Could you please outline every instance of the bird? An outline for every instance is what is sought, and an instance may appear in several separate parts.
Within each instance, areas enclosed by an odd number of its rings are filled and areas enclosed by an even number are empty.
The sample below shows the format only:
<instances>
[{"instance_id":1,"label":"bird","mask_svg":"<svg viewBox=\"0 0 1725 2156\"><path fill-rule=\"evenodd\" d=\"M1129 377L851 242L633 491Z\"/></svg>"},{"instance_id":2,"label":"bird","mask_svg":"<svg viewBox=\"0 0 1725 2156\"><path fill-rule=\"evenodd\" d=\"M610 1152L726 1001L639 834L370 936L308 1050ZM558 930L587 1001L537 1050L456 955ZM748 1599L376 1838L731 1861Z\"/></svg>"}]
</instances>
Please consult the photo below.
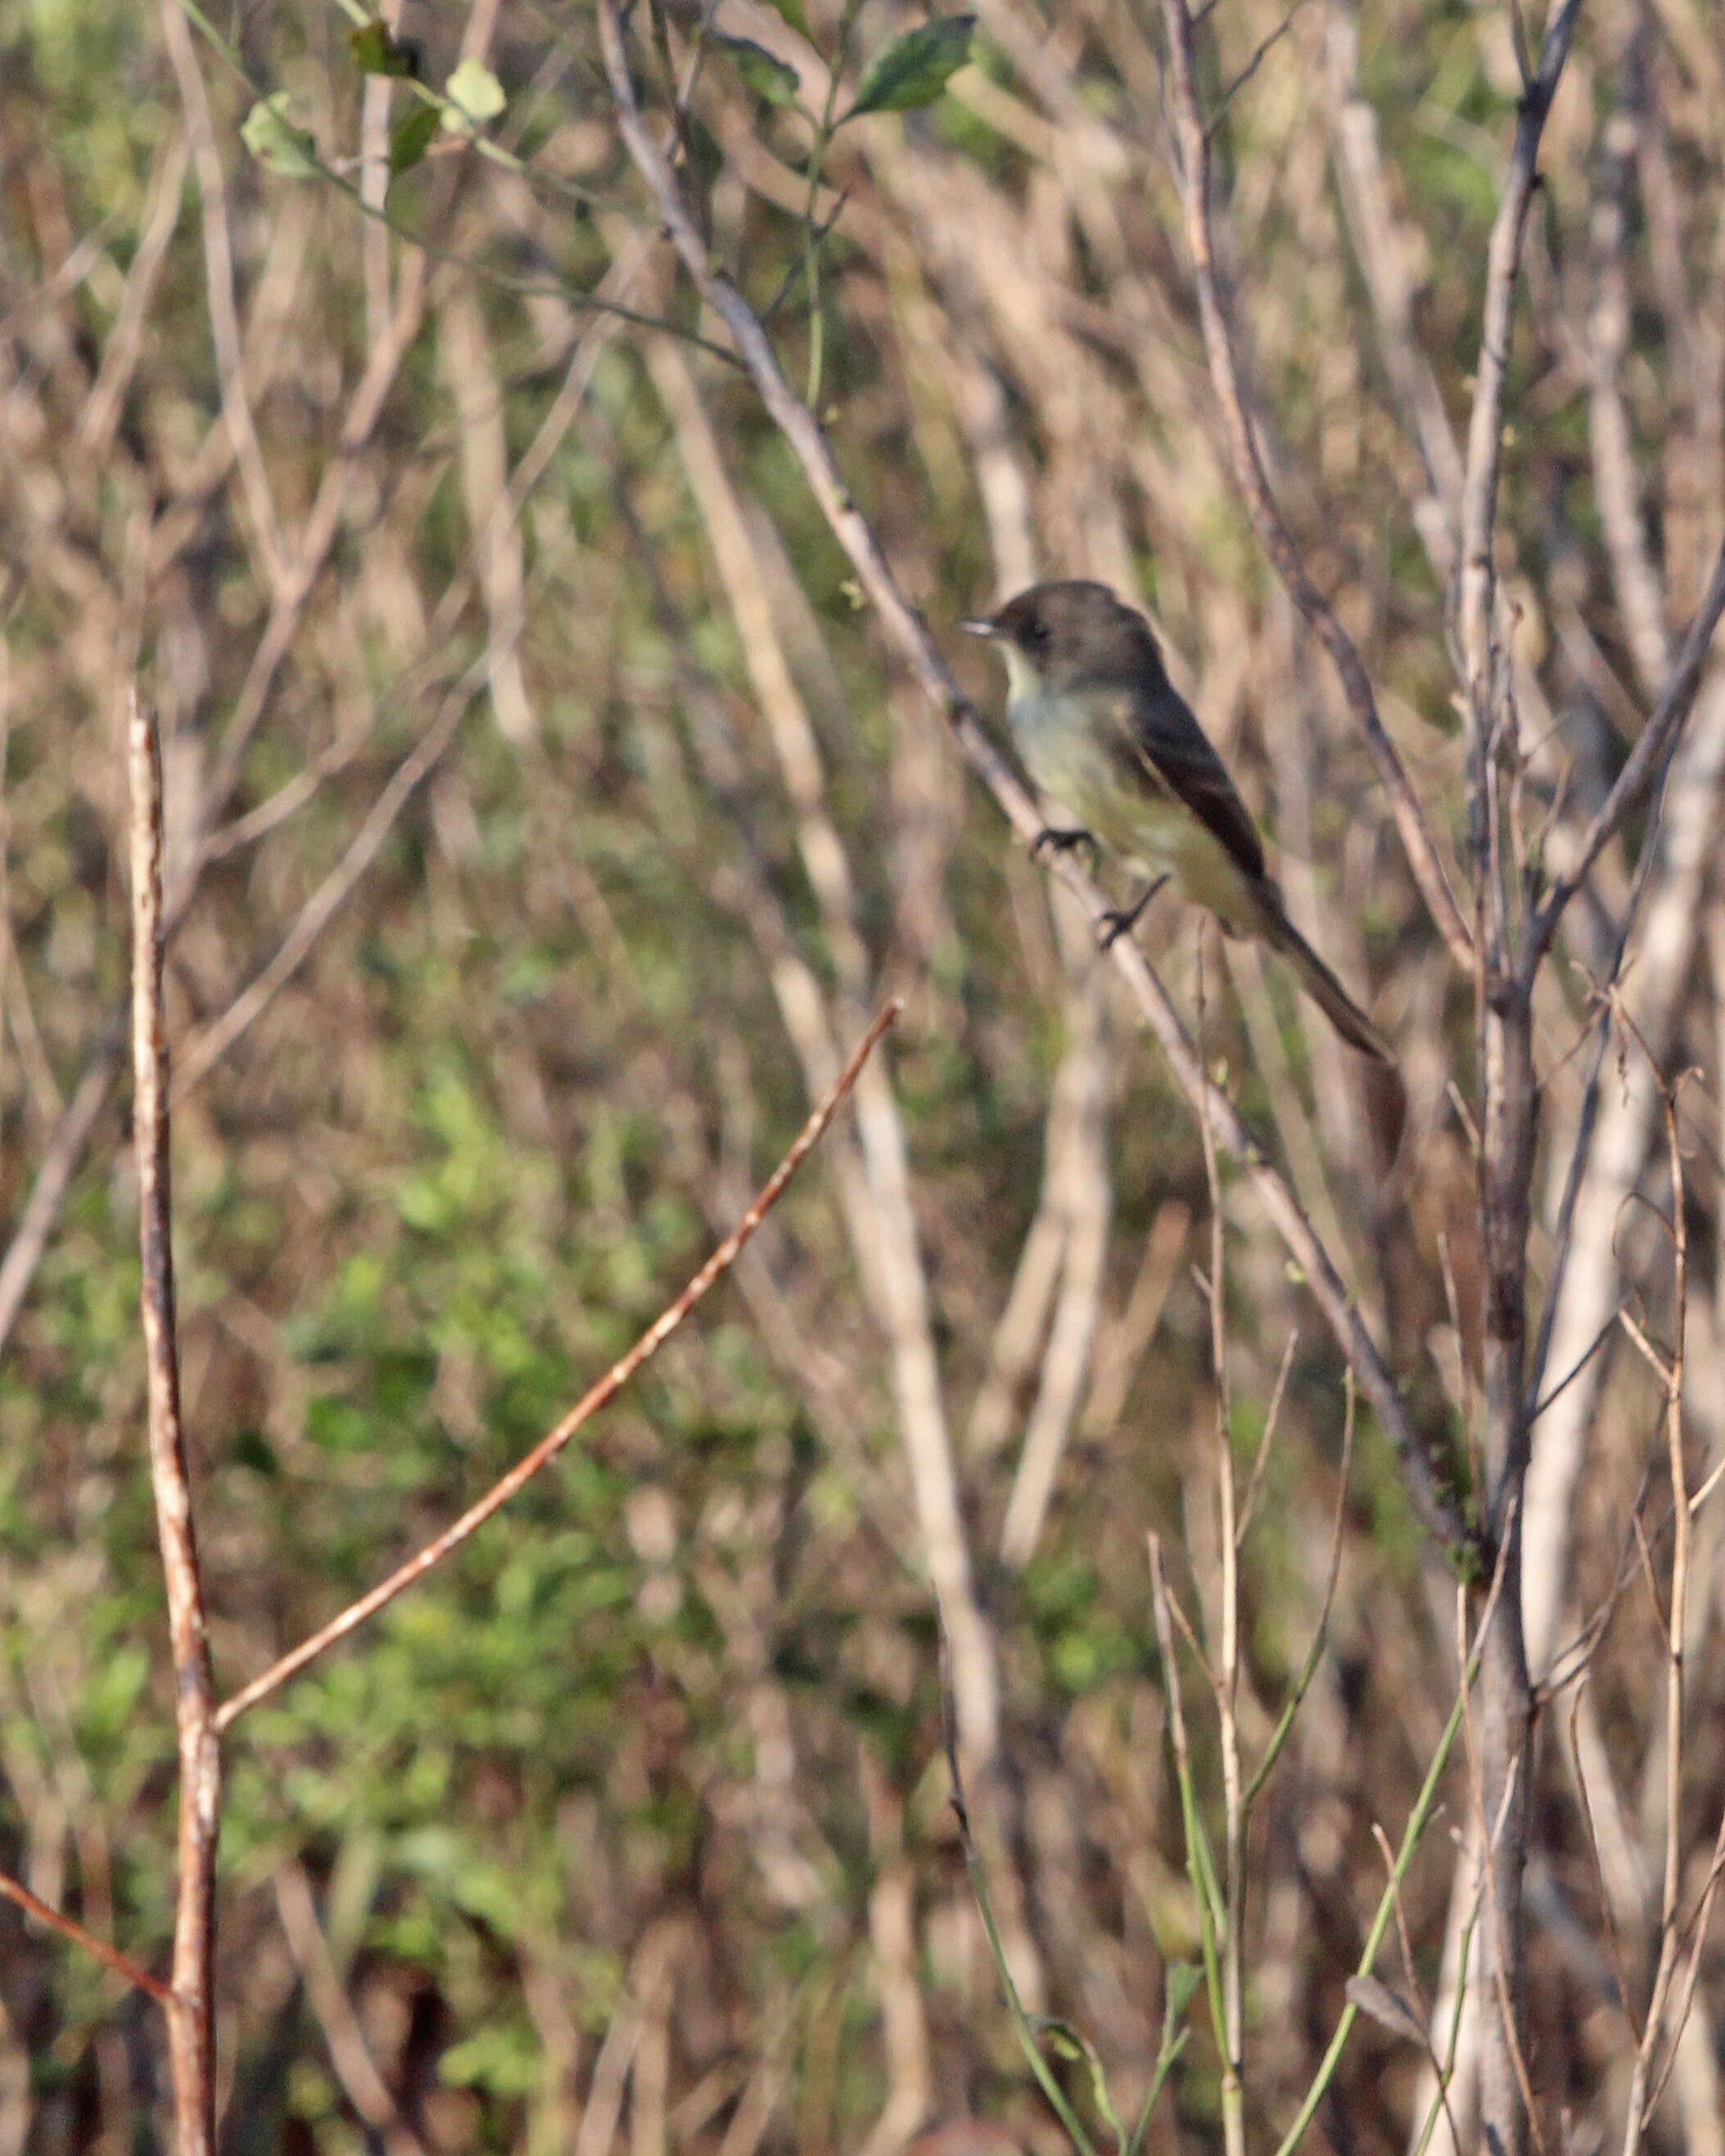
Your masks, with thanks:
<instances>
[{"instance_id":1,"label":"bird","mask_svg":"<svg viewBox=\"0 0 1725 2156\"><path fill-rule=\"evenodd\" d=\"M1345 1043L1379 1063L1393 1060L1384 1037L1289 918L1280 889L1269 873L1258 831L1224 763L1167 674L1155 636L1142 615L1098 582L1065 579L1039 583L1018 594L992 616L961 624L994 644L1007 665L1007 721L1025 769L1040 793L1076 824L1045 829L1038 845L1099 844L1145 870L1153 880L1133 907L1107 916L1108 940L1129 930L1157 890L1171 877L1188 901L1209 909L1230 937L1255 941L1282 957Z\"/></svg>"}]
</instances>

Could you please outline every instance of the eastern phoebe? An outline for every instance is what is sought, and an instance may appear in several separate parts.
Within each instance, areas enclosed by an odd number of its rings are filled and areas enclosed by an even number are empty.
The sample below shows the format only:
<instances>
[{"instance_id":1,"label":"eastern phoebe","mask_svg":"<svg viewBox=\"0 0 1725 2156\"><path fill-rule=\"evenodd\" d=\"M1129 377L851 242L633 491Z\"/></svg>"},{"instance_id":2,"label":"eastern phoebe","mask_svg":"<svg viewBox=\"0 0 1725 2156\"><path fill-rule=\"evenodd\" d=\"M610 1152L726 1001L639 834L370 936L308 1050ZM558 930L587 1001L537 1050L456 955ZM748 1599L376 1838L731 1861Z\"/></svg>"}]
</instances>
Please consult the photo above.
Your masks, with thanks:
<instances>
[{"instance_id":1,"label":"eastern phoebe","mask_svg":"<svg viewBox=\"0 0 1725 2156\"><path fill-rule=\"evenodd\" d=\"M1250 815L1221 761L1185 702L1167 678L1154 636L1142 617L1098 583L1076 580L1040 583L1019 594L991 619L962 624L999 644L1009 672L1007 718L1026 771L1039 790L1083 828L1045 833L1047 842L1068 845L1088 836L1144 868L1159 883L1172 875L1188 900L1209 908L1230 937L1253 938L1284 957L1343 1040L1386 1065L1392 1060L1382 1036L1288 918ZM1113 921L1115 932L1131 927L1150 893Z\"/></svg>"}]
</instances>

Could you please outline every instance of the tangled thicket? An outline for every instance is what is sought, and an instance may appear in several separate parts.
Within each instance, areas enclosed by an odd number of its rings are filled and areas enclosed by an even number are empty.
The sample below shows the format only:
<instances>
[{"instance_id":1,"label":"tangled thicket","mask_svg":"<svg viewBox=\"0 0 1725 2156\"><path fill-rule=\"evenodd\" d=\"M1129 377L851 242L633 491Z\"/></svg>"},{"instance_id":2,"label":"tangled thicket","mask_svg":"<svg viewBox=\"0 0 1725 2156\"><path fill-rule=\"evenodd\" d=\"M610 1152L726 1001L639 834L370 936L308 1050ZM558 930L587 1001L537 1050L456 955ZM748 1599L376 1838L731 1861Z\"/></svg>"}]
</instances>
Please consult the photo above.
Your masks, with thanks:
<instances>
[{"instance_id":1,"label":"tangled thicket","mask_svg":"<svg viewBox=\"0 0 1725 2156\"><path fill-rule=\"evenodd\" d=\"M1092 2041L1123 2108L1147 2086L1170 1969L1199 1953L1145 1538L1214 1655L1227 1568L1218 1526L1205 1147L1185 1095L1070 896L1006 829L866 597L623 144L591 7L480 0L465 11L407 3L388 31L269 0L233 17L0 0L0 1867L150 1967L173 1922L173 1681L150 1492L124 1072L126 696L135 683L165 732L182 1373L214 1654L232 1692L495 1481L665 1304L735 1217L890 990L907 1009L834 1134L713 1301L497 1522L228 1738L216 1967L223 2146L893 2156L921 2129L969 2114L1040 2150L1062 2145L1014 2041L949 1807L931 1577L962 1617L953 1712L976 1774L993 1897L1029 1999ZM985 711L992 676L956 624L1043 575L1101 578L1147 610L1271 839L1291 912L1371 1005L1403 1082L1386 1086L1325 1030L1272 961L1221 942L1170 896L1138 932L1379 1338L1445 1487L1476 1508L1481 1260L1476 1196L1476 998L1423 903L1373 762L1324 652L1268 564L1237 486L1194 294L1162 20L1147 0L982 0L969 62L916 108L829 121L916 17L870 1L639 0L626 50L653 136L711 258L767 321L787 376L959 680ZM1544 2148L1619 2140L1660 1948L1672 1491L1659 1362L1676 1335L1666 1137L1656 1069L1680 1094L1688 1488L1725 1461L1725 900L1712 875L1725 769L1725 668L1704 678L1653 814L1644 803L1599 856L1537 981L1531 1306L1563 1292L1548 1332L1522 1594L1538 1717L1528 1788L1527 2067ZM1220 272L1271 485L1375 687L1378 708L1469 915L1471 733L1457 715L1455 613L1485 264L1537 25L1453 0L1216 0L1200 28ZM1539 153L1506 389L1494 542L1516 870L1562 875L1702 606L1725 502L1725 38L1710 0L1600 0L1584 12ZM1245 2128L1274 2148L1347 2003L1345 1986L1456 1693L1454 1576L1365 1411L1342 1488L1344 1363L1249 1180L1221 1160L1224 1367L1242 1498L1281 1389L1239 1577L1239 1716L1247 1759L1262 1749L1327 1608L1323 1650L1244 1851ZM157 2007L0 1904L0 2154L133 2147L167 2114ZM1681 1920L1707 1885L1725 1785L1715 1626L1721 1499L1698 1506L1688 1560L1686 1765L1677 1802ZM1430 2102L1422 2046L1378 2010L1357 2025L1318 2126L1339 2148L1402 2146ZM1409 1875L1378 1974L1429 2005L1474 1823L1464 1746ZM1723 1966L1704 1948L1654 2118L1661 2145L1722 2149ZM1148 2145L1221 2145L1224 2076L1201 2004ZM1207 1803L1222 1780L1209 1688L1187 1659L1193 1770Z\"/></svg>"}]
</instances>

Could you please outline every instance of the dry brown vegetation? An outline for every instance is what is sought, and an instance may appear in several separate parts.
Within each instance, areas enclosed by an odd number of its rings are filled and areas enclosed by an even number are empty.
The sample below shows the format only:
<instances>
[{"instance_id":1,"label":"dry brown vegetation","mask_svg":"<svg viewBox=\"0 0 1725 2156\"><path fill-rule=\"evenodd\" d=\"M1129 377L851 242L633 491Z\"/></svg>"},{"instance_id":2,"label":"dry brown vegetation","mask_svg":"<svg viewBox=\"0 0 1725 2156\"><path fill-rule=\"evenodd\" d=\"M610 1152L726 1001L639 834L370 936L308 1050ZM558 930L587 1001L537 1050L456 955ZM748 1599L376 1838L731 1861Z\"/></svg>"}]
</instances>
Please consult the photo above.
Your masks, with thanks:
<instances>
[{"instance_id":1,"label":"dry brown vegetation","mask_svg":"<svg viewBox=\"0 0 1725 2156\"><path fill-rule=\"evenodd\" d=\"M961 1762L988 1905L1023 2001L1092 2046L1128 2135L1184 1994L1184 2046L1143 2146L1277 2150L1314 2099L1306 2138L1343 2150L1725 2148L1725 1970L1709 1928L1724 1807L1725 897L1712 871L1725 757L1725 664L1708 661L1725 514L1725 33L1711 0L980 0L969 62L906 110L843 116L877 57L923 19L886 3L386 7L387 33L357 13L0 0L0 1872L118 1951L119 1974L12 1902L0 1905L0 2156L178 2145L748 2156L1055 2152L1068 2142L1015 2039L950 1799ZM1228 945L1169 894L1107 958L1081 866L1032 858L1039 817L1001 760L988 659L959 619L1048 575L1096 576L1143 605L1279 863L1291 912L1360 994L1397 1056L1397 1080L1351 1056L1251 947ZM146 1388L128 1024L136 697L160 732L179 1407L202 1588L157 1555L145 1411L172 1470L165 1363ZM555 1424L691 1278L892 994L906 1007L850 1101L726 1274L661 1353L498 1517L367 1625L251 1707L235 1697L443 1529ZM179 1755L223 1768L213 1965L176 1856ZM1071 2042L1045 2035L1052 2073L1098 2147L1113 2138ZM1436 1809L1387 1889L1434 1761Z\"/></svg>"}]
</instances>

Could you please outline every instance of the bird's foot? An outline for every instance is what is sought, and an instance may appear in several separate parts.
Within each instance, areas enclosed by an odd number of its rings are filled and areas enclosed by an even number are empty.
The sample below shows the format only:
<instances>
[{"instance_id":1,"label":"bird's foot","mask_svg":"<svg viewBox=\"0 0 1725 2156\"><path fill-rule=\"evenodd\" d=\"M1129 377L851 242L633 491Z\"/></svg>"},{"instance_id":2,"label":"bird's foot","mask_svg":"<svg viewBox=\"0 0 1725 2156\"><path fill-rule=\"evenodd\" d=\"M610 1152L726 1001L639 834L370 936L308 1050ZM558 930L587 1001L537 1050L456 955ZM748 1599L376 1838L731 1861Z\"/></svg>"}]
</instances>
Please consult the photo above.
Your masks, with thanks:
<instances>
[{"instance_id":1,"label":"bird's foot","mask_svg":"<svg viewBox=\"0 0 1725 2156\"><path fill-rule=\"evenodd\" d=\"M1170 879L1166 873L1154 879L1134 903L1128 908L1108 910L1096 918L1099 947L1106 952L1122 936L1131 932L1158 893Z\"/></svg>"},{"instance_id":2,"label":"bird's foot","mask_svg":"<svg viewBox=\"0 0 1725 2156\"><path fill-rule=\"evenodd\" d=\"M1088 846L1094 860L1100 852L1099 844L1092 833L1084 827L1066 828L1046 826L1038 833L1031 846L1033 858L1040 856L1045 850L1053 853L1066 853Z\"/></svg>"}]
</instances>

